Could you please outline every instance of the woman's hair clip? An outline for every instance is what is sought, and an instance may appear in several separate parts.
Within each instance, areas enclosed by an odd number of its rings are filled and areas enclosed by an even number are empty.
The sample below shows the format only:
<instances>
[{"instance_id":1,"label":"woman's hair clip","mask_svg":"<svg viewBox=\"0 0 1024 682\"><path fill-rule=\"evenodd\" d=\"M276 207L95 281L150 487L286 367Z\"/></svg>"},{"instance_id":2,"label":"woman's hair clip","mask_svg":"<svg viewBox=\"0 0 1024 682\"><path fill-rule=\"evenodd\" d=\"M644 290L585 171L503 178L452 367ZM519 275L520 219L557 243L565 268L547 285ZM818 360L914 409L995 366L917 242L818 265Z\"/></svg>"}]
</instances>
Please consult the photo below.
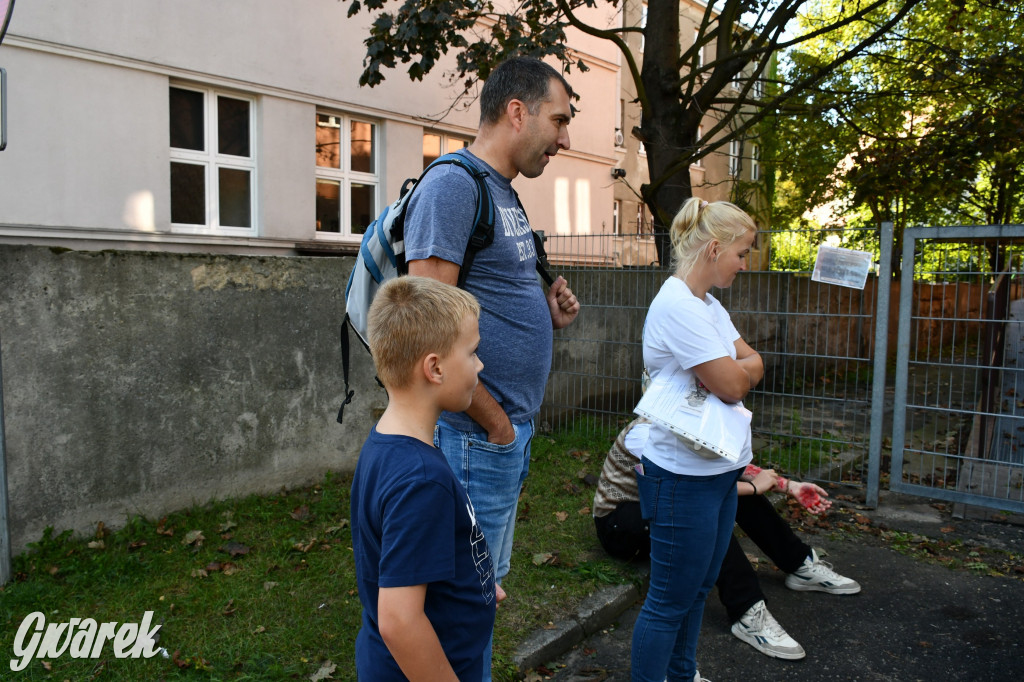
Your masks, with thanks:
<instances>
[{"instance_id":1,"label":"woman's hair clip","mask_svg":"<svg viewBox=\"0 0 1024 682\"><path fill-rule=\"evenodd\" d=\"M708 206L708 201L701 201L699 208L699 210L702 210Z\"/></svg>"}]
</instances>

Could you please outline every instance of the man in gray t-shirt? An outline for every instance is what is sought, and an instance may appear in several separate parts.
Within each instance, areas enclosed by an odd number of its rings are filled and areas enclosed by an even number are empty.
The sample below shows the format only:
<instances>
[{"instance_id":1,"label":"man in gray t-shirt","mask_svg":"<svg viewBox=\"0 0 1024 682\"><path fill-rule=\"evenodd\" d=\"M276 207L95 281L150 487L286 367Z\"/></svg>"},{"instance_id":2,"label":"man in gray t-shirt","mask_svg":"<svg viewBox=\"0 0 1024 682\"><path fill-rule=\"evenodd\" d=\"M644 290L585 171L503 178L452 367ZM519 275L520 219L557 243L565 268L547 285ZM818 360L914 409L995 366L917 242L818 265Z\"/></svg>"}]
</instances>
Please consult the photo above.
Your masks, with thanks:
<instances>
[{"instance_id":1,"label":"man in gray t-shirt","mask_svg":"<svg viewBox=\"0 0 1024 682\"><path fill-rule=\"evenodd\" d=\"M481 122L475 142L462 152L477 169L485 171L496 211L494 243L476 253L463 285L481 302L479 357L484 365L472 404L463 414L443 413L434 440L467 490L494 562L499 584L509 568L517 501L528 468L534 416L539 412L551 363L553 330L565 327L576 318L581 306L561 276L545 291L538 282L532 232L510 183L518 175L537 178L557 151L570 148L567 127L572 117L571 87L555 69L537 59L515 58L500 65L489 77L481 92ZM475 182L464 169L448 163L431 170L418 185L406 209L405 248L410 273L456 284L474 222L477 199ZM490 680L489 655L484 680Z\"/></svg>"}]
</instances>

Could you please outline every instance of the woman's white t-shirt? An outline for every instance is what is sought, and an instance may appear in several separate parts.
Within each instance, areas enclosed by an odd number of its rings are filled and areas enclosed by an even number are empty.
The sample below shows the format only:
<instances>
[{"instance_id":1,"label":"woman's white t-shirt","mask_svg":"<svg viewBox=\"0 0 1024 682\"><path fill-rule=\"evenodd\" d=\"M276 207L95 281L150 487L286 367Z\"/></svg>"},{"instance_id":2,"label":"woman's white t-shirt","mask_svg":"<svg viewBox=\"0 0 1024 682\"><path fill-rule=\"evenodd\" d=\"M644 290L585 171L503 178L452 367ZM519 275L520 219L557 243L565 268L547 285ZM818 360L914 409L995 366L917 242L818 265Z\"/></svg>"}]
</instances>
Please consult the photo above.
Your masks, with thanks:
<instances>
[{"instance_id":1,"label":"woman's white t-shirt","mask_svg":"<svg viewBox=\"0 0 1024 682\"><path fill-rule=\"evenodd\" d=\"M663 285L650 306L645 322L643 336L643 356L645 365L653 380L663 369L679 364L687 377L692 376L692 367L726 356L736 359L735 341L741 337L723 306L709 293L702 299L697 298L680 278L672 276ZM643 456L660 467L678 474L695 475L714 475L745 467L752 458L749 428L739 462L732 462L714 455L701 455L686 446L684 441L665 428L652 423L649 438L643 450Z\"/></svg>"}]
</instances>

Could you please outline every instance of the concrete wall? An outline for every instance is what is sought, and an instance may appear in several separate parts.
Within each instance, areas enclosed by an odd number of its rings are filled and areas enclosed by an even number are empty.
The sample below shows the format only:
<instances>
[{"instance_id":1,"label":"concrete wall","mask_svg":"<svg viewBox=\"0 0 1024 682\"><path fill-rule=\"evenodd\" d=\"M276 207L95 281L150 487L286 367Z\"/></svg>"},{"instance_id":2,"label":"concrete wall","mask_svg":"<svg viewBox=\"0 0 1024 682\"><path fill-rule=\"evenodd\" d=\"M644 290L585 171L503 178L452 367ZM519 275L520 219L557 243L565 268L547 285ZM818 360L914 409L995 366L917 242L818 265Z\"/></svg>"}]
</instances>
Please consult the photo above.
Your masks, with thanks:
<instances>
[{"instance_id":1,"label":"concrete wall","mask_svg":"<svg viewBox=\"0 0 1024 682\"><path fill-rule=\"evenodd\" d=\"M351 259L74 251L45 247L0 245L0 341L13 551L19 553L48 526L88 533L99 521L116 528L132 513L153 517L208 500L304 484L330 470L353 471L358 450L386 396L375 382L372 361L353 336L352 372L356 397L341 426L334 421L343 394L338 333ZM541 421L555 423L580 406L625 415L636 404L642 367L641 332L648 305L667 276L664 271L588 268L565 272L585 306L574 326L556 333L554 363ZM853 318L864 292L814 283L785 273L747 273L720 296L744 337L772 364L811 353L829 355L823 362L836 370L838 357L861 357L873 341L873 312L859 326ZM965 285L920 288L918 296L933 307L939 299L962 318L979 291ZM898 294L894 291L889 332L894 340Z\"/></svg>"},{"instance_id":2,"label":"concrete wall","mask_svg":"<svg viewBox=\"0 0 1024 682\"><path fill-rule=\"evenodd\" d=\"M0 246L0 340L13 552L19 553L48 526L88 531L99 521L116 528L130 513L153 517L214 498L241 495L300 484L333 470L353 470L359 446L371 426L372 408L385 405L385 393L375 385L370 357L356 342L352 363L357 394L341 426L335 420L343 389L337 328L343 314L343 291L352 262L349 258L290 258L71 251L29 246Z\"/></svg>"}]
</instances>

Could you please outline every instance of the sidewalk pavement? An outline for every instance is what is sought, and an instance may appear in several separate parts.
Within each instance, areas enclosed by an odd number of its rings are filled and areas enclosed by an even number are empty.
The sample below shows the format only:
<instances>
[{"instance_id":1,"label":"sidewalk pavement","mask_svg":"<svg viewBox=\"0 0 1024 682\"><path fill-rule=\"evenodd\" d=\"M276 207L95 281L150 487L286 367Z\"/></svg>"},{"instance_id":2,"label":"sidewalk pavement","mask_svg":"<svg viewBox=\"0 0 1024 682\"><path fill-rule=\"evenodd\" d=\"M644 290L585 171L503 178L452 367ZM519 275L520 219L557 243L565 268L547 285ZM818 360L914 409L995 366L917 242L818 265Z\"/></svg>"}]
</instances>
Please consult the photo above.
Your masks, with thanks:
<instances>
[{"instance_id":1,"label":"sidewalk pavement","mask_svg":"<svg viewBox=\"0 0 1024 682\"><path fill-rule=\"evenodd\" d=\"M775 569L748 539L741 540L748 554L761 556L757 570L769 610L792 637L804 647L808 657L799 661L785 661L765 656L731 635L727 615L714 590L707 601L698 653L699 673L714 682L771 680L787 682L961 680L981 681L1020 680L1024 675L1024 637L1020 636L1024 612L1024 580L1021 576L995 577L917 560L889 548L872 535L850 537L822 532L800 536L840 573L860 582L862 593L846 596L791 591L784 587L785 574ZM516 663L530 681L551 679L557 682L626 682L629 678L632 626L642 603L642 592L633 586L616 586L602 590L584 603L574 617L532 634L517 650ZM995 522L987 510L956 520L924 499L883 492L879 507L870 511L850 504L830 510L831 519L863 513L875 525L910 534L1016 553L1024 552L1024 524L1018 516Z\"/></svg>"}]
</instances>

